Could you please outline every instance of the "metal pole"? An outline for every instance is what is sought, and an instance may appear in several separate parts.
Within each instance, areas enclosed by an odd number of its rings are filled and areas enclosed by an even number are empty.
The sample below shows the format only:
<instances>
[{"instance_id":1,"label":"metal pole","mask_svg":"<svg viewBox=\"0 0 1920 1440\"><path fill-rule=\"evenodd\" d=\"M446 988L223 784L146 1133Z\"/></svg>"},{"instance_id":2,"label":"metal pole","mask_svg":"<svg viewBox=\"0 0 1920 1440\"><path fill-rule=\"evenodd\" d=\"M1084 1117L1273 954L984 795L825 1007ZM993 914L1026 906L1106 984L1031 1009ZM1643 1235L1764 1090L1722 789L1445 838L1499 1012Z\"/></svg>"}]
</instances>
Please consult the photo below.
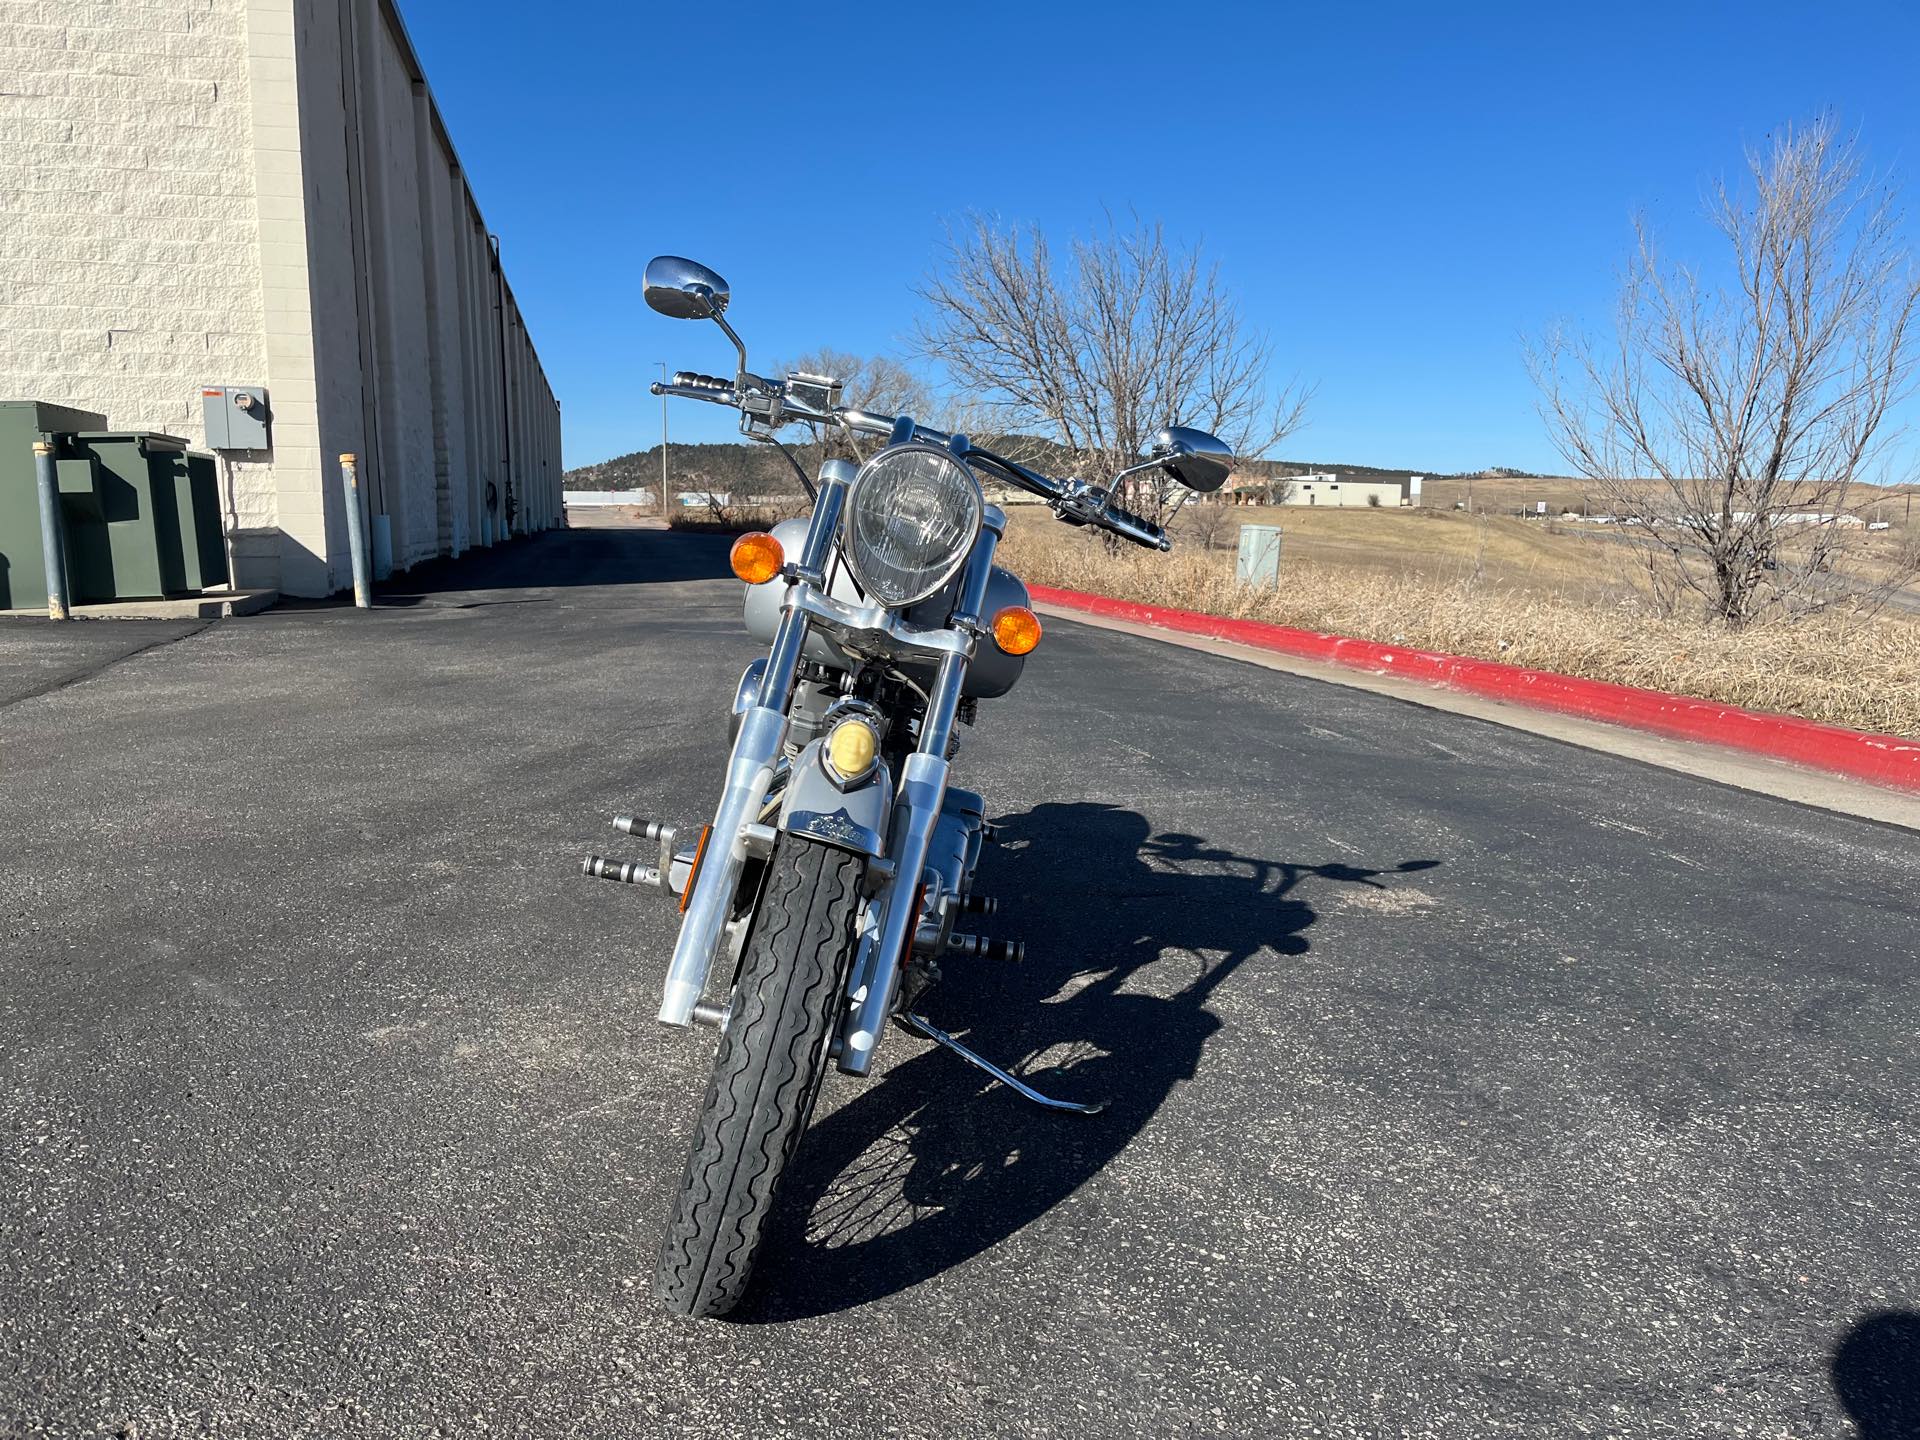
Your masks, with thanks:
<instances>
[{"instance_id":1,"label":"metal pole","mask_svg":"<svg viewBox=\"0 0 1920 1440\"><path fill-rule=\"evenodd\" d=\"M664 393L661 397L662 411L661 474L660 511L663 516L666 512L668 476L668 398ZM667 379L666 362L659 361L663 384Z\"/></svg>"},{"instance_id":2,"label":"metal pole","mask_svg":"<svg viewBox=\"0 0 1920 1440\"><path fill-rule=\"evenodd\" d=\"M496 294L498 353L500 369L500 403L503 428L502 451L503 488L501 494L501 514L504 521L505 538L512 538L515 492L513 480L513 431L509 390L509 365L507 351L506 290L500 252L500 238L496 235L489 235Z\"/></svg>"},{"instance_id":3,"label":"metal pole","mask_svg":"<svg viewBox=\"0 0 1920 1440\"><path fill-rule=\"evenodd\" d=\"M357 468L357 455L343 454L339 457L347 515L355 604L357 608L371 608L371 566L370 549Z\"/></svg>"},{"instance_id":4,"label":"metal pole","mask_svg":"<svg viewBox=\"0 0 1920 1440\"><path fill-rule=\"evenodd\" d=\"M32 445L39 503L44 564L46 573L47 609L49 619L64 621L70 619L70 599L66 569L64 528L57 481L56 465L52 444L36 440Z\"/></svg>"}]
</instances>

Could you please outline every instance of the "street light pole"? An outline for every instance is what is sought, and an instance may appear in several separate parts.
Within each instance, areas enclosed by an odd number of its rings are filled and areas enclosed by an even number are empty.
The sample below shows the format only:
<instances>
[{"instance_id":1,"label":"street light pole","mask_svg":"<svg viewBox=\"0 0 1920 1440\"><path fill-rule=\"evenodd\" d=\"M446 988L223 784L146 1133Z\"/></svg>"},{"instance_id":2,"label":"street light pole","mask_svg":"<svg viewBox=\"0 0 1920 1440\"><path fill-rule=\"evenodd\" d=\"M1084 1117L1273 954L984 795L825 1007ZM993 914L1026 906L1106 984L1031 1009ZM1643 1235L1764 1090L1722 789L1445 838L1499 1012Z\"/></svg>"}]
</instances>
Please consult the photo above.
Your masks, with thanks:
<instances>
[{"instance_id":1,"label":"street light pole","mask_svg":"<svg viewBox=\"0 0 1920 1440\"><path fill-rule=\"evenodd\" d=\"M668 463L668 398L664 393L661 398L662 406L661 481L659 505L661 514L665 515L667 508ZM659 361L662 383L667 383L666 361Z\"/></svg>"}]
</instances>

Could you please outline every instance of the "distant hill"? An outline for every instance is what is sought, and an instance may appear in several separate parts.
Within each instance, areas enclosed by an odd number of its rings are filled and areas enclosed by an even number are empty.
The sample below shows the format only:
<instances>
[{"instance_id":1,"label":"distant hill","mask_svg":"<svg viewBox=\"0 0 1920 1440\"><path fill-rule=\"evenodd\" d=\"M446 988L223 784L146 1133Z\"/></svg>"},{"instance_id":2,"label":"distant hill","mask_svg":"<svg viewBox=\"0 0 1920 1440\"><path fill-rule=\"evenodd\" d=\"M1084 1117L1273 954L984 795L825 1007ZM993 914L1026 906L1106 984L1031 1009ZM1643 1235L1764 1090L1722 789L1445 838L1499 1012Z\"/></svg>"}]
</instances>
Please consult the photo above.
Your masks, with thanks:
<instances>
[{"instance_id":1,"label":"distant hill","mask_svg":"<svg viewBox=\"0 0 1920 1440\"><path fill-rule=\"evenodd\" d=\"M717 442L670 446L669 477L672 487L752 494L795 489L791 468L772 446L745 442ZM1328 471L1388 483L1419 474L1434 480L1533 479L1527 472L1500 466L1469 474L1332 462L1283 460L1244 461L1237 467L1241 476L1286 476ZM564 488L579 490L612 490L657 486L661 471L659 446L650 448L565 472ZM1046 473L1071 474L1074 468L1069 451L1041 440L1023 436L1001 441L981 440ZM818 445L792 447L810 475L817 469L820 453Z\"/></svg>"},{"instance_id":2,"label":"distant hill","mask_svg":"<svg viewBox=\"0 0 1920 1440\"><path fill-rule=\"evenodd\" d=\"M1328 471L1358 479L1393 484L1415 474L1424 476L1423 505L1430 510L1465 509L1493 514L1535 514L1543 501L1549 514L1605 509L1603 492L1580 478L1540 476L1505 466L1461 474L1324 461L1273 460L1244 462L1237 467L1236 484L1271 474L1276 477ZM708 490L742 496L799 494L799 486L784 459L771 446L744 442L672 445L668 463L671 490ZM660 479L659 446L565 472L564 488L576 490L655 489ZM1071 455L1062 448L1027 436L983 442L1048 474L1071 475L1076 470ZM1853 509L1870 510L1872 518L1906 522L1920 486L1859 487L1850 499ZM822 452L817 444L793 449L809 476L817 472ZM988 484L988 497L1002 504L1006 498Z\"/></svg>"},{"instance_id":3,"label":"distant hill","mask_svg":"<svg viewBox=\"0 0 1920 1440\"><path fill-rule=\"evenodd\" d=\"M679 488L750 492L775 487L785 489L793 483L792 472L778 452L763 444L733 442L690 445L673 444L669 446L668 471L670 484ZM563 488L577 490L622 490L657 486L662 473L659 445L563 473Z\"/></svg>"}]
</instances>

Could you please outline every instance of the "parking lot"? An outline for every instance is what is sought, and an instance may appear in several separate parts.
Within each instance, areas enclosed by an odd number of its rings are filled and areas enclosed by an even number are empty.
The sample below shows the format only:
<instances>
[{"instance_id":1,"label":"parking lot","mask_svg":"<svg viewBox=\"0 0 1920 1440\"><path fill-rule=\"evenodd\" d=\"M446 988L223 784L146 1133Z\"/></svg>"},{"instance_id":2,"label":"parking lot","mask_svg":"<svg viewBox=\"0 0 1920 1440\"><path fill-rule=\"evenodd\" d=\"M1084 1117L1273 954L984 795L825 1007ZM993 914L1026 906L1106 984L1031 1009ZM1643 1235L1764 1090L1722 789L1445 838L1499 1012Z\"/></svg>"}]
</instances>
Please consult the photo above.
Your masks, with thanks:
<instances>
[{"instance_id":1,"label":"parking lot","mask_svg":"<svg viewBox=\"0 0 1920 1440\"><path fill-rule=\"evenodd\" d=\"M993 933L1027 940L1025 965L950 971L927 1016L1060 1094L1110 1102L1094 1119L1041 1113L905 1033L889 1037L875 1082L831 1077L795 1174L779 1245L738 1323L672 1321L650 1297L651 1262L712 1044L653 1022L674 917L669 903L578 875L582 852L639 853L605 824L616 810L695 821L712 805L735 678L753 654L719 540L599 528L556 532L395 584L374 613L316 605L212 624L0 624L0 1435L746 1435L1898 1436L1920 1433L1920 846L1914 834L1721 787L1480 722L1140 639L1053 621L1020 689L964 734L958 770L1007 830L981 880L1003 902Z\"/></svg>"}]
</instances>

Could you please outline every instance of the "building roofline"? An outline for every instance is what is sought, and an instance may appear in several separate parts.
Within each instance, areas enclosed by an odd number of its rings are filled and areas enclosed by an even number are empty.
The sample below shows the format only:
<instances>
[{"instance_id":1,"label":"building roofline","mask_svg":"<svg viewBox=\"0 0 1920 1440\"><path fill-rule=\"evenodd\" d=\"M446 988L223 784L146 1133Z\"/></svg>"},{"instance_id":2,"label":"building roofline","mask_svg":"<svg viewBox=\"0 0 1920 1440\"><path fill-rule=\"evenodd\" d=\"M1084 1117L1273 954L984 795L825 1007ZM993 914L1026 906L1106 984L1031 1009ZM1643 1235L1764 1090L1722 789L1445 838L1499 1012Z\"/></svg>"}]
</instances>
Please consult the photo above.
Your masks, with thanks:
<instances>
[{"instance_id":1,"label":"building roofline","mask_svg":"<svg viewBox=\"0 0 1920 1440\"><path fill-rule=\"evenodd\" d=\"M425 95L432 131L448 153L471 215L485 237L497 238L497 234L489 227L470 180L470 172L453 141L413 41L395 0L379 0L380 10L400 50L405 69L411 83L421 86ZM503 262L500 268L501 285L522 328L526 329L523 310L507 278ZM536 368L549 397L558 403L537 344L531 348Z\"/></svg>"}]
</instances>

